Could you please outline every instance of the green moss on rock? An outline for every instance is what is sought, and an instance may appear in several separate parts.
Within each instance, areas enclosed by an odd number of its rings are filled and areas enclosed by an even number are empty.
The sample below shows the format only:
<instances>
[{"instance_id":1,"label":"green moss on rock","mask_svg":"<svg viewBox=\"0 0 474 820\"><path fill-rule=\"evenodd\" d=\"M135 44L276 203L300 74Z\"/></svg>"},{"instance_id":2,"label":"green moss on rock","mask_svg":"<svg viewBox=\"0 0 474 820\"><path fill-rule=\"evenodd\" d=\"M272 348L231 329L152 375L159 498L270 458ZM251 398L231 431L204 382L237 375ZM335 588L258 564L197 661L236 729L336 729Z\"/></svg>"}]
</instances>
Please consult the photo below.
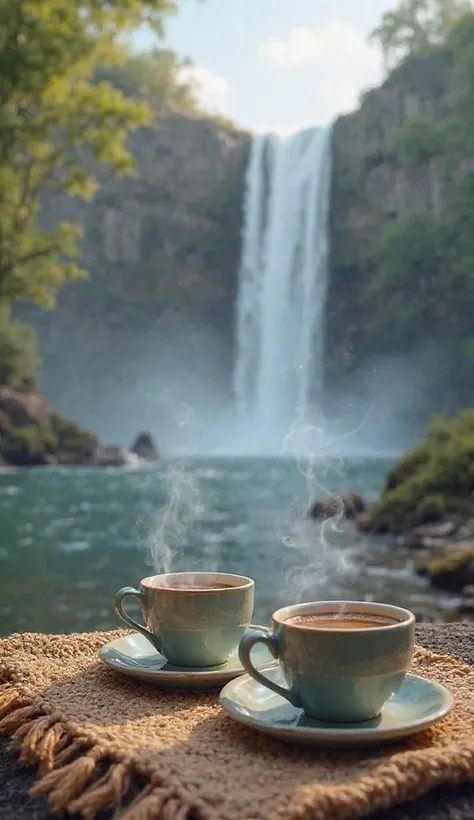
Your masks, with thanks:
<instances>
[{"instance_id":1,"label":"green moss on rock","mask_svg":"<svg viewBox=\"0 0 474 820\"><path fill-rule=\"evenodd\" d=\"M400 533L423 524L442 520L451 516L462 518L474 516L474 410L469 410L452 420L437 419L431 427L423 444L403 457L388 475L385 490L380 501L370 511L369 527L372 531Z\"/></svg>"},{"instance_id":2,"label":"green moss on rock","mask_svg":"<svg viewBox=\"0 0 474 820\"><path fill-rule=\"evenodd\" d=\"M57 463L75 465L93 463L99 447L99 441L95 435L82 428L77 424L51 412L44 398L36 393L18 393L7 387L0 387L0 459L13 466L37 466Z\"/></svg>"},{"instance_id":3,"label":"green moss on rock","mask_svg":"<svg viewBox=\"0 0 474 820\"><path fill-rule=\"evenodd\" d=\"M423 565L422 570L429 578L432 585L443 590L456 592L461 590L466 586L474 584L474 547L463 549L449 550L442 555L429 560Z\"/></svg>"},{"instance_id":4,"label":"green moss on rock","mask_svg":"<svg viewBox=\"0 0 474 820\"><path fill-rule=\"evenodd\" d=\"M18 466L41 466L53 462L57 446L57 442L53 431L48 427L39 427L32 426L21 428L11 428L3 439L1 447L3 458L7 464Z\"/></svg>"},{"instance_id":5,"label":"green moss on rock","mask_svg":"<svg viewBox=\"0 0 474 820\"><path fill-rule=\"evenodd\" d=\"M57 442L57 451L61 461L73 462L78 461L82 463L92 460L97 452L99 445L99 440L94 434L82 428L78 424L63 417L57 414L52 414L51 419L51 427Z\"/></svg>"},{"instance_id":6,"label":"green moss on rock","mask_svg":"<svg viewBox=\"0 0 474 820\"><path fill-rule=\"evenodd\" d=\"M429 455L427 447L421 446L415 450L406 454L400 459L392 470L388 474L386 481L386 491L392 490L412 477L421 468L429 461Z\"/></svg>"}]
</instances>

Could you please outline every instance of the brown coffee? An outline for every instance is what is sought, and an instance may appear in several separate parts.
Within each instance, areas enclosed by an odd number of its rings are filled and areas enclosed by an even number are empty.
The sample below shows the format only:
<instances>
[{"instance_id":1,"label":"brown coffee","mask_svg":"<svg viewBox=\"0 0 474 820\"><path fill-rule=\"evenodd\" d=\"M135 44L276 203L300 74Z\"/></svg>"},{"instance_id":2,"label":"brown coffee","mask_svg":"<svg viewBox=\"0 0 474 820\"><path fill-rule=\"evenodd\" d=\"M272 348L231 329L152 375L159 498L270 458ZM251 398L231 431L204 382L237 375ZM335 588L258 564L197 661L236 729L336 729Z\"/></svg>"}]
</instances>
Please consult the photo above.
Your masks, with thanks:
<instances>
[{"instance_id":1,"label":"brown coffee","mask_svg":"<svg viewBox=\"0 0 474 820\"><path fill-rule=\"evenodd\" d=\"M396 619L382 615L375 614L357 613L339 614L324 613L320 614L314 614L295 616L286 620L287 624L307 629L332 630L353 630L377 628L394 625L401 622Z\"/></svg>"},{"instance_id":2,"label":"brown coffee","mask_svg":"<svg viewBox=\"0 0 474 820\"><path fill-rule=\"evenodd\" d=\"M174 589L205 590L216 590L233 588L234 585L222 582L206 581L193 581L192 583L182 581L184 582L172 582L169 586Z\"/></svg>"},{"instance_id":3,"label":"brown coffee","mask_svg":"<svg viewBox=\"0 0 474 820\"><path fill-rule=\"evenodd\" d=\"M169 583L165 584L161 581L157 583L151 583L148 585L156 589L159 588L187 590L213 590L230 589L235 587L235 585L218 581L213 581L197 580L198 579L191 581L170 581Z\"/></svg>"}]
</instances>

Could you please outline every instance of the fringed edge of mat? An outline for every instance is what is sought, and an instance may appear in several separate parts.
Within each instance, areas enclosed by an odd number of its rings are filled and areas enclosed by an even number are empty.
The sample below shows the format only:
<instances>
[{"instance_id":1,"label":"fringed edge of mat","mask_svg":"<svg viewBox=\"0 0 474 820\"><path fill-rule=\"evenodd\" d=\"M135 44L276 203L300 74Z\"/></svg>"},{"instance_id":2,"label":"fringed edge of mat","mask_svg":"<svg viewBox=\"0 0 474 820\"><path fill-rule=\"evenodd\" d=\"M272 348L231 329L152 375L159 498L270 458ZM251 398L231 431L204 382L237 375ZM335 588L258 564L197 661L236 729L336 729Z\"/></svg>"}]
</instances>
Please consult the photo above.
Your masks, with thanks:
<instances>
[{"instance_id":1,"label":"fringed edge of mat","mask_svg":"<svg viewBox=\"0 0 474 820\"><path fill-rule=\"evenodd\" d=\"M21 694L13 684L0 684L0 734L10 737L12 747L19 751L19 761L27 765L37 766L40 778L30 791L30 797L46 796L53 812L79 814L86 820L93 820L101 811L115 809L114 820L183 820L200 817L199 802L183 795L175 785L165 784L154 777L148 777L136 769L132 761L120 761L112 759L110 750L93 744L88 737L74 736L55 713L48 714L45 709ZM149 781L138 795L133 788L132 778L134 774Z\"/></svg>"},{"instance_id":2,"label":"fringed edge of mat","mask_svg":"<svg viewBox=\"0 0 474 820\"><path fill-rule=\"evenodd\" d=\"M130 759L121 759L107 748L99 746L86 736L70 731L59 713L50 712L25 695L12 683L2 683L0 687L0 734L10 737L12 746L19 751L19 762L37 767L40 778L30 791L32 797L46 796L53 812L81 815L86 820L93 820L104 810L114 810L113 820L206 820L218 817L218 811L186 792L185 788L143 771ZM452 786L474 781L474 739L456 745L451 757L446 757L447 748L434 749L429 769L424 768L423 752L405 752L396 763L381 764L374 776L362 777L355 789L351 784L339 785L336 798L333 790L325 788L319 795L318 807L314 806L310 787L301 789L300 795L303 799L295 814L290 811L289 816L298 816L299 820L315 820L319 817L353 820L370 816L376 811L414 800L437 786ZM133 782L134 775L146 784L137 795Z\"/></svg>"},{"instance_id":3,"label":"fringed edge of mat","mask_svg":"<svg viewBox=\"0 0 474 820\"><path fill-rule=\"evenodd\" d=\"M452 787L474 783L474 741L465 741L455 745L456 764L453 764L454 746L452 756L447 758L446 753L450 747L433 749L428 769L424 760L424 750L404 752L396 762L388 762L381 764L373 775L361 777L356 786L344 784L338 785L337 807L333 795L326 794L323 816L343 820L352 820L369 817L379 811L388 810L400 805L412 802L438 787ZM299 820L314 820L319 816L311 807L311 788L303 787L302 792L309 793L304 811L300 809Z\"/></svg>"}]
</instances>

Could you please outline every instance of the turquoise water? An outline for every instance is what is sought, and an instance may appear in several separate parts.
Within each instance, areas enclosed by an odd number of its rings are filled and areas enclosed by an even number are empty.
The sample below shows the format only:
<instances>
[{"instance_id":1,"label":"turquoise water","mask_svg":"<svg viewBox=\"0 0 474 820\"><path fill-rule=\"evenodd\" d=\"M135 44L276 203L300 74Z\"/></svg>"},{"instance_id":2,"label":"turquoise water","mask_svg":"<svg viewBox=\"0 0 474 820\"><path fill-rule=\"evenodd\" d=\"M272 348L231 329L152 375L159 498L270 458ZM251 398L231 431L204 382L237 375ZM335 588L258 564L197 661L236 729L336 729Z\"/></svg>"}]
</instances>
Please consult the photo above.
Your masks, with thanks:
<instances>
[{"instance_id":1,"label":"turquoise water","mask_svg":"<svg viewBox=\"0 0 474 820\"><path fill-rule=\"evenodd\" d=\"M136 583L152 571L147 544L156 544L164 504L177 501L170 488L185 498L177 509L178 528L170 515L165 519L166 541L173 553L167 567L177 570L190 568L223 570L253 576L257 585L255 620L266 621L275 606L297 600L364 597L431 609L448 604L415 575L405 555L383 540L369 540L346 527L324 530L301 515L309 500L321 494L320 486L329 491L357 490L374 499L380 490L388 463L381 460L355 459L314 464L311 475L304 477L296 464L279 460L235 459L199 460L182 464L135 470L33 470L0 475L0 635L18 631L46 631L65 632L114 627L118 623L112 607L113 593L123 585Z\"/></svg>"}]
</instances>

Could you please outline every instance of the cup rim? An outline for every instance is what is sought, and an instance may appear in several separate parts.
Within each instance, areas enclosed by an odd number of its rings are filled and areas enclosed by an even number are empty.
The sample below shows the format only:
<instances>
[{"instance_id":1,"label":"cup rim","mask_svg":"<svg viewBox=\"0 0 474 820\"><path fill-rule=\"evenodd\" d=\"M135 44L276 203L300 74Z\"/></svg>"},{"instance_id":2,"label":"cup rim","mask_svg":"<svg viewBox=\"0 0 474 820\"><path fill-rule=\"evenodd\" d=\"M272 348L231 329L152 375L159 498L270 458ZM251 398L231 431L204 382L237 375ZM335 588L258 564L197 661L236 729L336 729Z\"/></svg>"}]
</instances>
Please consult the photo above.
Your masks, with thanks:
<instances>
[{"instance_id":1,"label":"cup rim","mask_svg":"<svg viewBox=\"0 0 474 820\"><path fill-rule=\"evenodd\" d=\"M370 627L370 634L414 625L416 621L414 613L407 609L395 605L378 602L356 601L327 601L307 602L283 607L275 611L272 616L273 621L277 624L291 630L306 631L304 627L288 623L288 619L297 615L312 614L318 610L322 610L321 615L325 612L333 612L339 607L344 606L355 614L381 614L396 619L396 623ZM334 634L359 634L367 631L364 627L347 630L334 628L329 631ZM327 629L319 629L313 626L310 633L328 633Z\"/></svg>"},{"instance_id":2,"label":"cup rim","mask_svg":"<svg viewBox=\"0 0 474 820\"><path fill-rule=\"evenodd\" d=\"M181 594L198 593L202 594L211 592L224 594L239 590L249 589L253 587L255 583L253 579L249 577L230 573L206 571L184 571L180 572L163 573L146 577L141 580L140 585L147 590L156 590L174 592L178 592ZM227 587L211 586L207 586L203 588L197 587L182 587L170 586L168 582L161 585L156 582L162 579L183 579L190 576L195 577L210 577L221 583L225 583L226 578L230 585ZM232 581L238 581L238 583L232 583ZM153 584L149 583L154 580Z\"/></svg>"}]
</instances>

